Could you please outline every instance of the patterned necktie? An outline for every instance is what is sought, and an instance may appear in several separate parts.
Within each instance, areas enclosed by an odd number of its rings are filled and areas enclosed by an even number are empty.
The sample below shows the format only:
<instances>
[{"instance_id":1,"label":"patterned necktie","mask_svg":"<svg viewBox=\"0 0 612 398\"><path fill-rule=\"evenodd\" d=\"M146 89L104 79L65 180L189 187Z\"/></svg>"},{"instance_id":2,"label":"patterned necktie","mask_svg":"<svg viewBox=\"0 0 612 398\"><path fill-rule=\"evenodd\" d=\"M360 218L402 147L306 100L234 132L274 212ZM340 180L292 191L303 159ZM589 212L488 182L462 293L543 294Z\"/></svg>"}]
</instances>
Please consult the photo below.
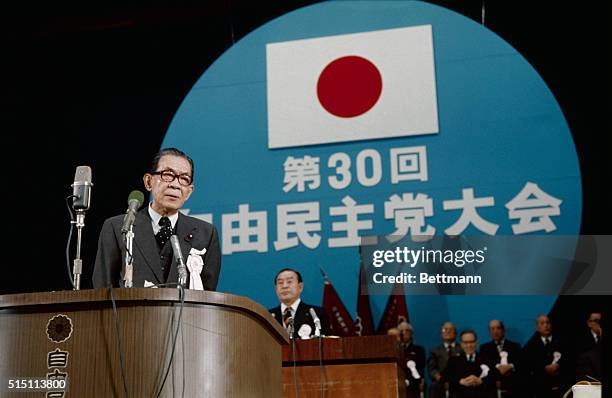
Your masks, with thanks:
<instances>
[{"instance_id":1,"label":"patterned necktie","mask_svg":"<svg viewBox=\"0 0 612 398\"><path fill-rule=\"evenodd\" d=\"M472 354L468 356L468 361L473 363L474 361L475 363L475 356L476 355Z\"/></svg>"},{"instance_id":2,"label":"patterned necktie","mask_svg":"<svg viewBox=\"0 0 612 398\"><path fill-rule=\"evenodd\" d=\"M163 216L159 221L158 224L161 228L155 236L155 237L160 249L161 250L172 235L173 231L172 230L171 222L168 217Z\"/></svg>"},{"instance_id":3,"label":"patterned necktie","mask_svg":"<svg viewBox=\"0 0 612 398\"><path fill-rule=\"evenodd\" d=\"M287 307L284 312L283 315L283 323L285 327L286 328L287 328L289 323L289 319L291 316L291 311L290 307Z\"/></svg>"}]
</instances>

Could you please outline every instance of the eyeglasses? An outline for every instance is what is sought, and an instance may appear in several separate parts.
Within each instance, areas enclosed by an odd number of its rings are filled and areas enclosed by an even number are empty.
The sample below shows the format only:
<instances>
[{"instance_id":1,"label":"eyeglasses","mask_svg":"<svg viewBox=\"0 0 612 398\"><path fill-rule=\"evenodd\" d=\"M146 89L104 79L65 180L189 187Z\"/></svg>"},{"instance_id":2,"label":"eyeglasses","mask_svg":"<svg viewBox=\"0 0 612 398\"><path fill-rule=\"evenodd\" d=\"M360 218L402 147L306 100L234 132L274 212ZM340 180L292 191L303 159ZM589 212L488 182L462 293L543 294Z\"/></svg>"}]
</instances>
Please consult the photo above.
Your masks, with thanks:
<instances>
[{"instance_id":1,"label":"eyeglasses","mask_svg":"<svg viewBox=\"0 0 612 398\"><path fill-rule=\"evenodd\" d=\"M169 183L173 181L178 178L179 184L183 186L190 186L192 183L192 177L187 174L181 174L179 175L170 170L162 170L164 171L151 172L150 175L159 175L162 180Z\"/></svg>"},{"instance_id":2,"label":"eyeglasses","mask_svg":"<svg viewBox=\"0 0 612 398\"><path fill-rule=\"evenodd\" d=\"M462 340L461 343L464 344L475 344L476 342L476 340L472 340L466 341Z\"/></svg>"}]
</instances>

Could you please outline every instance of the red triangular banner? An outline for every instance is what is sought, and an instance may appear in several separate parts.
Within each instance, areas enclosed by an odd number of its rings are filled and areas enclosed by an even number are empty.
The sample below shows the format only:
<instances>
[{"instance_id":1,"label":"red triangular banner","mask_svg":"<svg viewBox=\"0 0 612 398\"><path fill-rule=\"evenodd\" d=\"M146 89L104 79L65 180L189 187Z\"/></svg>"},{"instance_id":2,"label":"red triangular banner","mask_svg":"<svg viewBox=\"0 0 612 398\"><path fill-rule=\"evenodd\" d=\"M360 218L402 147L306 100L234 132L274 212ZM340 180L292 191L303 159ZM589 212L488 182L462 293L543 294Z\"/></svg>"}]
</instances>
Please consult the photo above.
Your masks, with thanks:
<instances>
[{"instance_id":1,"label":"red triangular banner","mask_svg":"<svg viewBox=\"0 0 612 398\"><path fill-rule=\"evenodd\" d=\"M360 268L358 288L357 299L357 315L355 323L355 334L363 336L374 334L374 325L370 306L367 283L366 282L366 273L362 263L360 264Z\"/></svg>"},{"instance_id":2,"label":"red triangular banner","mask_svg":"<svg viewBox=\"0 0 612 398\"><path fill-rule=\"evenodd\" d=\"M407 305L406 305L404 289L402 283L396 283L390 296L379 325L377 332L377 334L386 334L388 329L399 326L397 325L403 321L409 321L409 317Z\"/></svg>"},{"instance_id":3,"label":"red triangular banner","mask_svg":"<svg viewBox=\"0 0 612 398\"><path fill-rule=\"evenodd\" d=\"M324 275L325 281L323 295L323 307L330 318L331 325L334 335L341 336L355 336L355 328L353 320L333 286L326 275Z\"/></svg>"}]
</instances>

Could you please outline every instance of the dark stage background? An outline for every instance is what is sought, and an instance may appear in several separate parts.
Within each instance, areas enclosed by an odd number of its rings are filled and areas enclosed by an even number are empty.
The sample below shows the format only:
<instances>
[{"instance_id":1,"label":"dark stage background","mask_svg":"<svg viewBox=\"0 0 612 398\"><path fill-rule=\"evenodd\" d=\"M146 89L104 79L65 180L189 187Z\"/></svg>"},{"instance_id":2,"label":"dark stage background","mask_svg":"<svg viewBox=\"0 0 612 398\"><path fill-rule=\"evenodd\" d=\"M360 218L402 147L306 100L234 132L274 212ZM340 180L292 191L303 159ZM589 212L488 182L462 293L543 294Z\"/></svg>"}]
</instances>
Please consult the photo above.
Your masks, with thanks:
<instances>
[{"instance_id":1,"label":"dark stage background","mask_svg":"<svg viewBox=\"0 0 612 398\"><path fill-rule=\"evenodd\" d=\"M276 0L256 2L231 0L198 2L150 1L140 0L117 5L99 2L85 2L71 5L54 2L24 2L12 7L3 6L1 33L2 49L0 103L4 143L2 181L5 244L0 293L8 293L70 289L65 262L65 246L69 228L69 218L64 199L70 193L76 165L91 165L94 185L91 209L87 214L83 248L84 265L83 288L89 287L98 234L105 218L125 211L127 195L134 189L143 189L141 178L155 152L159 149L166 130L181 101L206 68L232 44L267 21L312 2L304 1ZM610 18L605 2L544 2L488 0L486 5L486 26L514 46L540 73L560 104L572 132L580 160L583 185L582 234L610 234L607 185L611 182L608 162L610 125ZM553 321L563 328L584 324L585 313L595 306L607 310L601 297L560 297L552 312ZM482 1L431 1L480 22ZM212 188L199 185L199 189L215 194Z\"/></svg>"}]
</instances>

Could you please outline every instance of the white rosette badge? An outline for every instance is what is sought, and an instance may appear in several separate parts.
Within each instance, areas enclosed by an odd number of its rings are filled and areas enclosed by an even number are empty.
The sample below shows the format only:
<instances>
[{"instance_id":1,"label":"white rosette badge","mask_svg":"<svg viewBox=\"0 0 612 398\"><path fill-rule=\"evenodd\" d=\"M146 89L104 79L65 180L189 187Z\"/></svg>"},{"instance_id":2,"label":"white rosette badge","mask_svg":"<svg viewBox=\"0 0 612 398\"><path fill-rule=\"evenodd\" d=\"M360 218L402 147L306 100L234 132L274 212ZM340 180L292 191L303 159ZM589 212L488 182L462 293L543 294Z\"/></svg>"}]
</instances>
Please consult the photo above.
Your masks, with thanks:
<instances>
[{"instance_id":1,"label":"white rosette badge","mask_svg":"<svg viewBox=\"0 0 612 398\"><path fill-rule=\"evenodd\" d=\"M410 371L413 378L416 379L420 379L421 376L420 375L416 367L416 364L414 360L411 360L407 361L407 366Z\"/></svg>"},{"instance_id":2,"label":"white rosette badge","mask_svg":"<svg viewBox=\"0 0 612 398\"><path fill-rule=\"evenodd\" d=\"M481 373L479 377L480 378L482 379L487 377L489 372L489 368L486 364L482 364L480 365L481 371Z\"/></svg>"},{"instance_id":3,"label":"white rosette badge","mask_svg":"<svg viewBox=\"0 0 612 398\"><path fill-rule=\"evenodd\" d=\"M200 274L203 270L204 264L202 257L206 252L206 248L199 250L191 248L189 255L187 259L186 265L190 273L189 289L196 290L204 290L202 280Z\"/></svg>"},{"instance_id":4,"label":"white rosette badge","mask_svg":"<svg viewBox=\"0 0 612 398\"><path fill-rule=\"evenodd\" d=\"M312 329L309 324L304 324L299 328L298 332L298 336L302 339L309 339L312 331Z\"/></svg>"}]
</instances>

